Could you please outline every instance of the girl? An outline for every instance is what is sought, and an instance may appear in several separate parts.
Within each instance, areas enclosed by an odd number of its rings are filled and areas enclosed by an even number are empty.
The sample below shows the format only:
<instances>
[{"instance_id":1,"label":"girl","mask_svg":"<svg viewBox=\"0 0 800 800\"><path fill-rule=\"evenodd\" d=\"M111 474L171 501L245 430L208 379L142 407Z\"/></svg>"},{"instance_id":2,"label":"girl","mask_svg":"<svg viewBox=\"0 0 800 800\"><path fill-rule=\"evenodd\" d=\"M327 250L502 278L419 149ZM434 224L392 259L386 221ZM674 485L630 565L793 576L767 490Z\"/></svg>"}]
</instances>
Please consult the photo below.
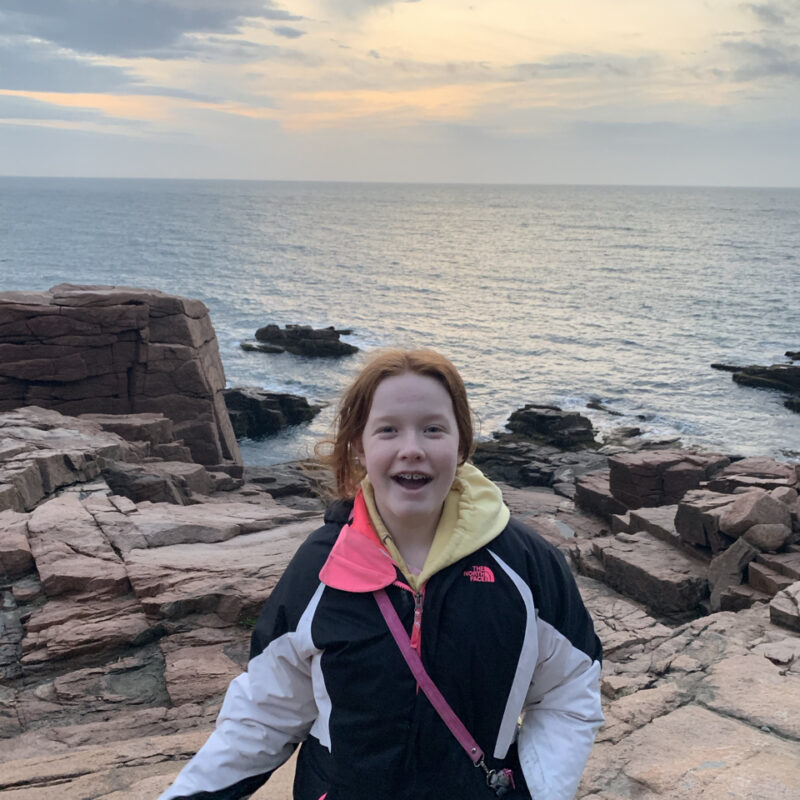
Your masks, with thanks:
<instances>
[{"instance_id":1,"label":"girl","mask_svg":"<svg viewBox=\"0 0 800 800\"><path fill-rule=\"evenodd\" d=\"M602 719L599 689L601 648L563 556L530 529L510 518L499 489L468 462L473 446L472 422L464 384L453 364L436 352L391 350L378 355L363 370L341 400L330 460L339 499L326 513L325 523L300 547L263 610L254 631L248 671L230 683L214 733L160 799L228 800L250 796L301 742L294 786L294 800L489 800L493 797L571 800Z\"/></svg>"}]
</instances>

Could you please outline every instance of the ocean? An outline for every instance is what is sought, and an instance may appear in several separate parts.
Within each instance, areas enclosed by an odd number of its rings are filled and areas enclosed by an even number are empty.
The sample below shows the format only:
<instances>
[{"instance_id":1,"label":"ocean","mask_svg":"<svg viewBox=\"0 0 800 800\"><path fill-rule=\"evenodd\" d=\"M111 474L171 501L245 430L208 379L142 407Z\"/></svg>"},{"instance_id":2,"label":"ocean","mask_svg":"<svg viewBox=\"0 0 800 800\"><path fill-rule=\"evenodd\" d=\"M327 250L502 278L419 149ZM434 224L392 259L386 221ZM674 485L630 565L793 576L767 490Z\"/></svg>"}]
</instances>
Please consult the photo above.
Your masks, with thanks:
<instances>
[{"instance_id":1,"label":"ocean","mask_svg":"<svg viewBox=\"0 0 800 800\"><path fill-rule=\"evenodd\" d=\"M624 425L638 425L647 439L678 437L685 444L736 455L765 455L800 461L800 416L783 408L781 394L735 385L729 373L712 370L710 363L765 364L784 362L784 351L800 349L800 189L371 184L278 182L0 178L0 289L43 290L62 282L149 287L203 300L210 309L229 385L249 385L299 394L327 406L314 421L267 440L242 442L246 464L265 465L304 457L330 428L336 398L361 365L363 354L332 361L242 351L239 344L266 323L296 323L354 329L348 340L367 352L384 346L435 347L451 357L464 376L483 438L500 428L512 411L526 403L551 403L589 415L601 437ZM622 416L586 409L594 399Z\"/></svg>"}]
</instances>

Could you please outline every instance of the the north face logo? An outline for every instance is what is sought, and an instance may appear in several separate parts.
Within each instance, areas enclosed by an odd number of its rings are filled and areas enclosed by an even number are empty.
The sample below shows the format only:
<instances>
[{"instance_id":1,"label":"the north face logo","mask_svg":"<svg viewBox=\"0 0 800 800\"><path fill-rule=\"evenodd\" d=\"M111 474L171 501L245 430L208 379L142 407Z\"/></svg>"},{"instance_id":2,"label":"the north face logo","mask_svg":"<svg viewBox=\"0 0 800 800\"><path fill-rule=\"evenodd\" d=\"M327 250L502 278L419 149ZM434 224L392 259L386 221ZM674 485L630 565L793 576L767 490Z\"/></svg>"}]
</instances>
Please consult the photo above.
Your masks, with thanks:
<instances>
[{"instance_id":1,"label":"the north face logo","mask_svg":"<svg viewBox=\"0 0 800 800\"><path fill-rule=\"evenodd\" d=\"M491 583L495 582L495 577L493 571L487 566L478 566L476 565L463 573L465 577L469 577L471 582L487 582Z\"/></svg>"}]
</instances>

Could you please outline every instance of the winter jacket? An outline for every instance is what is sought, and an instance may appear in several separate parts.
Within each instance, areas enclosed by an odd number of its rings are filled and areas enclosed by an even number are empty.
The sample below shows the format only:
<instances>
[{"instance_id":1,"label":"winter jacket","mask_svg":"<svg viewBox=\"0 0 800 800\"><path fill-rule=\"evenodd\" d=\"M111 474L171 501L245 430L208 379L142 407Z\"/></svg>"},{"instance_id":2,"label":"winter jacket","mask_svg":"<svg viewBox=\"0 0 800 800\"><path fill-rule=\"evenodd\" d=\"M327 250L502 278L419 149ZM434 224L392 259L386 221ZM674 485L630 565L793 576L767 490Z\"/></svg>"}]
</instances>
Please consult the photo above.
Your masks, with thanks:
<instances>
[{"instance_id":1,"label":"winter jacket","mask_svg":"<svg viewBox=\"0 0 800 800\"><path fill-rule=\"evenodd\" d=\"M230 683L213 735L159 800L231 800L250 796L301 742L294 787L294 800L491 800L493 793L416 683L381 614L372 592L384 587L432 679L484 752L489 769L512 768L517 788L506 799L571 800L602 718L599 690L601 648L563 555L528 527L510 518L497 489L469 464L459 469L417 591L405 567L399 567L371 521L369 491L331 506L321 527L299 548L263 610L254 629L248 671Z\"/></svg>"}]
</instances>

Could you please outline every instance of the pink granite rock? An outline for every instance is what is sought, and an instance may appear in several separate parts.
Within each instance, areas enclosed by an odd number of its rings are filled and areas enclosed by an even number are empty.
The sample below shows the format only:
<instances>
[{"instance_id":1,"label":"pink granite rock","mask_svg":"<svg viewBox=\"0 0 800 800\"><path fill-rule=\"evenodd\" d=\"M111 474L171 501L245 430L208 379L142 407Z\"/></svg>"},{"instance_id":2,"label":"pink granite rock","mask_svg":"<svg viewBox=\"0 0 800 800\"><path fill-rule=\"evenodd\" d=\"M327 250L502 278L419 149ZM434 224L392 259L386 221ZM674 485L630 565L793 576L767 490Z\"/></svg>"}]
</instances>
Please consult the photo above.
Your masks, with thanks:
<instances>
[{"instance_id":1,"label":"pink granite rock","mask_svg":"<svg viewBox=\"0 0 800 800\"><path fill-rule=\"evenodd\" d=\"M800 581L797 581L776 594L770 603L770 618L773 623L800 632Z\"/></svg>"},{"instance_id":2,"label":"pink granite rock","mask_svg":"<svg viewBox=\"0 0 800 800\"><path fill-rule=\"evenodd\" d=\"M789 526L782 524L756 524L748 529L744 534L742 538L746 540L755 547L762 551L775 552L781 549L789 541L792 532Z\"/></svg>"},{"instance_id":3,"label":"pink granite rock","mask_svg":"<svg viewBox=\"0 0 800 800\"><path fill-rule=\"evenodd\" d=\"M96 523L74 494L66 494L47 501L32 512L27 526L31 549L42 584L48 596L89 592L96 596L119 596L131 591L124 565Z\"/></svg>"},{"instance_id":4,"label":"pink granite rock","mask_svg":"<svg viewBox=\"0 0 800 800\"><path fill-rule=\"evenodd\" d=\"M797 488L798 480L794 465L763 457L751 457L734 462L729 465L710 481L708 488L714 491L732 493L740 488L747 489L754 489L759 488L768 491L777 488Z\"/></svg>"},{"instance_id":5,"label":"pink granite rock","mask_svg":"<svg viewBox=\"0 0 800 800\"><path fill-rule=\"evenodd\" d=\"M22 405L37 405L67 413L128 414L142 412L162 412L174 421L176 437L183 438L197 462L210 465L241 466L241 458L222 395L225 381L216 338L206 308L201 302L163 294L159 291L107 286L75 286L63 284L41 293L0 293L0 412Z\"/></svg>"},{"instance_id":6,"label":"pink granite rock","mask_svg":"<svg viewBox=\"0 0 800 800\"><path fill-rule=\"evenodd\" d=\"M698 487L701 481L707 480L712 474L727 465L730 461L725 456L714 454L695 454L677 450L655 450L620 454L609 457L610 485L612 495L630 509L676 504L687 491Z\"/></svg>"},{"instance_id":7,"label":"pink granite rock","mask_svg":"<svg viewBox=\"0 0 800 800\"><path fill-rule=\"evenodd\" d=\"M27 522L29 515L15 512L11 510L0 511L0 579L6 580L25 574L33 569L34 563L27 537Z\"/></svg>"},{"instance_id":8,"label":"pink granite rock","mask_svg":"<svg viewBox=\"0 0 800 800\"><path fill-rule=\"evenodd\" d=\"M755 525L764 524L776 524L791 527L791 513L786 504L770 496L765 490L753 490L737 496L733 503L726 509L719 522L720 531L734 538L740 536Z\"/></svg>"},{"instance_id":9,"label":"pink granite rock","mask_svg":"<svg viewBox=\"0 0 800 800\"><path fill-rule=\"evenodd\" d=\"M709 589L705 565L643 531L633 534L619 534L607 541L595 540L596 545L601 548L601 555L605 570L605 579L608 584L625 595L644 603L656 613L671 614L694 611L708 595Z\"/></svg>"},{"instance_id":10,"label":"pink granite rock","mask_svg":"<svg viewBox=\"0 0 800 800\"><path fill-rule=\"evenodd\" d=\"M153 617L176 619L193 613L215 613L229 624L257 613L282 573L289 560L308 533L321 523L318 517L269 530L238 536L232 540L212 543L184 544L131 550L125 554L125 561L134 591L148 614Z\"/></svg>"}]
</instances>

